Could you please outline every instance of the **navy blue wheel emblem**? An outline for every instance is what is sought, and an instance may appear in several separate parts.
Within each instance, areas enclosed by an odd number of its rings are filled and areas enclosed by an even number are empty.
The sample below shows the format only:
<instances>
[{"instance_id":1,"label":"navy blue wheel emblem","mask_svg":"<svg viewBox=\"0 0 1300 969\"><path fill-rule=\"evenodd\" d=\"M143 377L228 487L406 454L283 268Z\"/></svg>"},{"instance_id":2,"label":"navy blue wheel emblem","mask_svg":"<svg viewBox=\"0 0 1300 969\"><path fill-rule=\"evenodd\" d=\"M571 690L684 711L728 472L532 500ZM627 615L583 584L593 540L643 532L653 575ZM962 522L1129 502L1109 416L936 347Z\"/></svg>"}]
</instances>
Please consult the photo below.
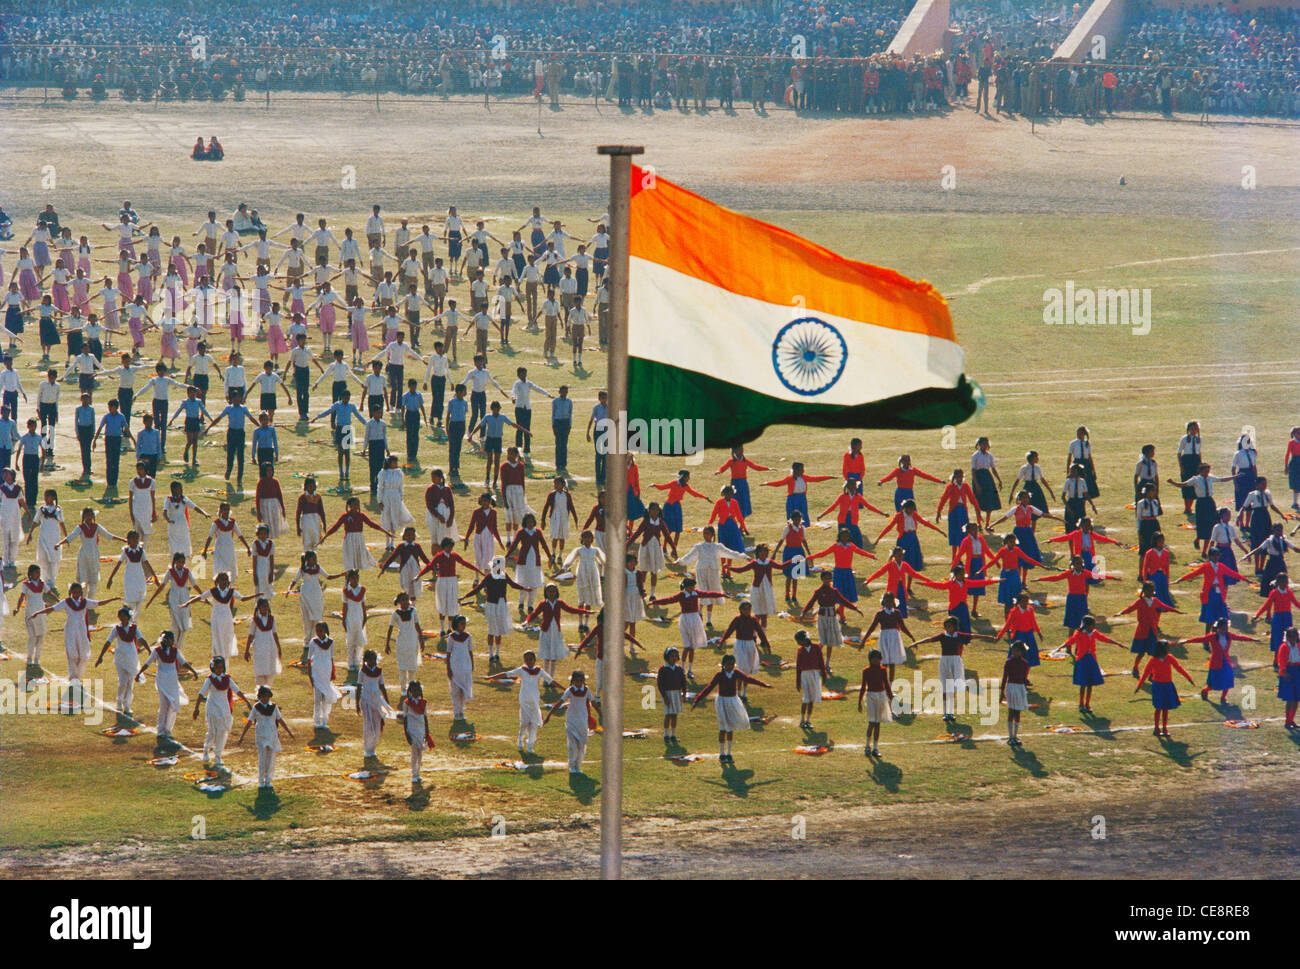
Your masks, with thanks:
<instances>
[{"instance_id":1,"label":"navy blue wheel emblem","mask_svg":"<svg viewBox=\"0 0 1300 969\"><path fill-rule=\"evenodd\" d=\"M775 372L785 387L802 396L815 396L828 390L836 383L844 371L847 359L847 344L838 330L829 323L814 317L803 317L786 324L778 333L773 343L772 358Z\"/></svg>"}]
</instances>

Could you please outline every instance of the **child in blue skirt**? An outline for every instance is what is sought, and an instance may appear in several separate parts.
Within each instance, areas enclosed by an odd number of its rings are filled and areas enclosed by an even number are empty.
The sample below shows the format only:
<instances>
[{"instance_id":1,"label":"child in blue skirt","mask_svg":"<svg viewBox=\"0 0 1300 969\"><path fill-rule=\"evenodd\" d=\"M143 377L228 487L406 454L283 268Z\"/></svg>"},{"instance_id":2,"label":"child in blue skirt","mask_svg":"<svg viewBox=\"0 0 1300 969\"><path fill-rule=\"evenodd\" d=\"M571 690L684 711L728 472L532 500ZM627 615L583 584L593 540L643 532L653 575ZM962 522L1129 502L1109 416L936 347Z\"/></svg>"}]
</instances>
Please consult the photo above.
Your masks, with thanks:
<instances>
[{"instance_id":1,"label":"child in blue skirt","mask_svg":"<svg viewBox=\"0 0 1300 969\"><path fill-rule=\"evenodd\" d=\"M1275 664L1279 678L1277 696L1286 703L1286 713L1285 728L1290 731L1300 729L1295 722L1297 709L1300 705L1300 631L1295 626L1286 630L1284 641L1276 656Z\"/></svg>"},{"instance_id":2,"label":"child in blue skirt","mask_svg":"<svg viewBox=\"0 0 1300 969\"><path fill-rule=\"evenodd\" d=\"M1252 620L1257 620L1267 612L1270 617L1270 649L1275 652L1283 642L1285 631L1294 625L1292 607L1300 607L1300 601L1290 587L1288 577L1283 573L1277 577L1266 601L1254 615Z\"/></svg>"},{"instance_id":3,"label":"child in blue skirt","mask_svg":"<svg viewBox=\"0 0 1300 969\"><path fill-rule=\"evenodd\" d=\"M1206 683L1201 692L1202 699L1208 701L1210 691L1220 691L1220 705L1226 703L1228 691L1235 685L1235 677L1231 652L1231 646L1233 641L1259 642L1258 638L1231 633L1227 620L1220 620L1210 634L1198 637L1179 640L1178 645L1197 643L1209 643L1211 651Z\"/></svg>"},{"instance_id":4,"label":"child in blue skirt","mask_svg":"<svg viewBox=\"0 0 1300 969\"><path fill-rule=\"evenodd\" d=\"M1149 581L1142 584L1140 596L1132 603L1117 614L1115 618L1132 613L1136 613L1136 626L1130 649L1133 656L1132 676L1136 677L1140 674L1138 668L1142 656L1152 654L1155 645L1159 640L1159 625L1161 614L1168 612L1181 612L1156 598L1155 584Z\"/></svg>"},{"instance_id":5,"label":"child in blue skirt","mask_svg":"<svg viewBox=\"0 0 1300 969\"><path fill-rule=\"evenodd\" d=\"M1169 737L1168 724L1169 711L1179 706L1181 702L1172 679L1173 670L1177 671L1191 683L1195 681L1168 651L1168 645L1158 641L1135 688L1135 695L1147 680L1151 680L1151 697L1154 710L1154 736Z\"/></svg>"},{"instance_id":6,"label":"child in blue skirt","mask_svg":"<svg viewBox=\"0 0 1300 969\"><path fill-rule=\"evenodd\" d=\"M1097 631L1095 618L1089 615L1083 617L1078 627L1061 646L1075 659L1072 681L1079 689L1079 712L1091 713L1090 701L1093 687L1104 684L1104 676L1096 658L1096 646L1098 641L1122 647L1122 644Z\"/></svg>"},{"instance_id":7,"label":"child in blue skirt","mask_svg":"<svg viewBox=\"0 0 1300 969\"><path fill-rule=\"evenodd\" d=\"M730 485L743 515L748 518L752 513L749 486L747 475L749 470L766 471L772 470L748 460L745 456L743 446L738 445L732 448L730 459L717 469L716 474L730 472Z\"/></svg>"},{"instance_id":8,"label":"child in blue skirt","mask_svg":"<svg viewBox=\"0 0 1300 969\"><path fill-rule=\"evenodd\" d=\"M1067 593L1063 619L1064 628L1074 630L1079 628L1083 619L1088 613L1088 593L1089 581L1093 576L1085 569L1082 556L1072 556L1068 570L1049 576L1040 577L1033 581L1048 582L1063 581L1067 582Z\"/></svg>"},{"instance_id":9,"label":"child in blue skirt","mask_svg":"<svg viewBox=\"0 0 1300 969\"><path fill-rule=\"evenodd\" d=\"M965 534L965 529L969 521L969 507L976 504L976 498L971 488L964 480L964 472L959 468L954 470L941 496L936 510L935 521L941 520L945 505L949 506L948 533L949 546L955 549L959 546Z\"/></svg>"},{"instance_id":10,"label":"child in blue skirt","mask_svg":"<svg viewBox=\"0 0 1300 969\"><path fill-rule=\"evenodd\" d=\"M831 480L831 475L807 475L803 462L792 462L791 473L782 479L764 482L765 486L779 487L784 485L787 489L785 513L788 519L796 510L802 514L804 521L812 521L807 501L807 484Z\"/></svg>"},{"instance_id":11,"label":"child in blue skirt","mask_svg":"<svg viewBox=\"0 0 1300 969\"><path fill-rule=\"evenodd\" d=\"M1040 665L1040 660L1037 639L1042 633L1027 593L1022 592L1017 595L1015 603L1008 613L1004 625L997 633L997 637L1008 636L1008 642L1014 647L1017 643L1024 648L1026 661L1031 668ZM1009 648L1008 657L1013 654Z\"/></svg>"}]
</instances>

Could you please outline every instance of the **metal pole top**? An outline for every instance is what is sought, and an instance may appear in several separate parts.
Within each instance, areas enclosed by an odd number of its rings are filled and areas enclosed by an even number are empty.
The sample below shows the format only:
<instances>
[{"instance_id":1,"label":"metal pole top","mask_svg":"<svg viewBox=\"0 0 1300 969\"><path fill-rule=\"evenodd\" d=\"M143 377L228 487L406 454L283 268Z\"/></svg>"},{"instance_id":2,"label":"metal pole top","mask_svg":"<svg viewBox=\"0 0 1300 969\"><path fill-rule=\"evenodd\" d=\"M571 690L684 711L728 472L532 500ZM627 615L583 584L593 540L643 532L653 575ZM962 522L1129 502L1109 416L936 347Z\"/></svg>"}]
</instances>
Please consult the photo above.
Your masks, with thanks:
<instances>
[{"instance_id":1,"label":"metal pole top","mask_svg":"<svg viewBox=\"0 0 1300 969\"><path fill-rule=\"evenodd\" d=\"M644 146L624 145L604 145L597 148L598 154L616 156L639 155L645 152Z\"/></svg>"}]
</instances>

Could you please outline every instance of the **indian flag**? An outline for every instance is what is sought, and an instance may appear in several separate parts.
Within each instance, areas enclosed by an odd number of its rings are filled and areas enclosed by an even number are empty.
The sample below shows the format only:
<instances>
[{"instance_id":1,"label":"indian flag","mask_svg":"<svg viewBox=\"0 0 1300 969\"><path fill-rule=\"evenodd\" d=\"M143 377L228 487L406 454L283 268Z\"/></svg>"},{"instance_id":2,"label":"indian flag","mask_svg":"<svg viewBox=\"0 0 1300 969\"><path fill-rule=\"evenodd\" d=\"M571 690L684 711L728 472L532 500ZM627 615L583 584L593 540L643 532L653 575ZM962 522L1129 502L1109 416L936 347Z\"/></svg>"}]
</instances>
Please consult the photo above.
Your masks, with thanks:
<instances>
[{"instance_id":1,"label":"indian flag","mask_svg":"<svg viewBox=\"0 0 1300 969\"><path fill-rule=\"evenodd\" d=\"M726 447L756 438L767 425L782 423L825 427L927 429L963 422L983 407L979 386L964 376L964 353L956 341L946 302L933 287L883 268L847 259L782 229L723 208L634 165L630 219L629 420L704 420L705 447Z\"/></svg>"}]
</instances>

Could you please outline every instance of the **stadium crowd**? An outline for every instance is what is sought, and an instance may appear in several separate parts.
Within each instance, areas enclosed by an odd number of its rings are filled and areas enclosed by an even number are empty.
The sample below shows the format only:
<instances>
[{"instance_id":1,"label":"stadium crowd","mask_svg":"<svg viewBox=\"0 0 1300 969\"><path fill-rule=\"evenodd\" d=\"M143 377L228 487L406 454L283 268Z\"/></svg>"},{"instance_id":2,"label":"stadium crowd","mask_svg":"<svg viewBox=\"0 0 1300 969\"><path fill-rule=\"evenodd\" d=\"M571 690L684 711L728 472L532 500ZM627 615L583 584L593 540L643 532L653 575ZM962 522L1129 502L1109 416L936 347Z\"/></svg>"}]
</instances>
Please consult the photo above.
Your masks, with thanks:
<instances>
[{"instance_id":1,"label":"stadium crowd","mask_svg":"<svg viewBox=\"0 0 1300 969\"><path fill-rule=\"evenodd\" d=\"M908 0L846 0L824 5L772 0L691 3L660 0L631 4L490 3L416 8L386 0L346 13L325 0L247 11L228 0L134 0L108 8L83 0L0 17L0 84L59 86L67 96L179 99L245 99L250 91L381 92L415 95L545 96L558 107L561 96L616 101L620 107L667 110L784 103L808 111L861 114L919 112L967 103L974 92L978 109L990 107L983 90L996 89L995 111L1097 116L1108 111L1152 110L1294 117L1300 113L1300 50L1296 9L1239 10L1220 6L1171 11L1140 3L1118 51L1103 65L1047 65L1086 7L1081 2L1036 5L1014 0L964 0L952 6L953 53L907 59L885 52L909 11Z\"/></svg>"}]
</instances>

